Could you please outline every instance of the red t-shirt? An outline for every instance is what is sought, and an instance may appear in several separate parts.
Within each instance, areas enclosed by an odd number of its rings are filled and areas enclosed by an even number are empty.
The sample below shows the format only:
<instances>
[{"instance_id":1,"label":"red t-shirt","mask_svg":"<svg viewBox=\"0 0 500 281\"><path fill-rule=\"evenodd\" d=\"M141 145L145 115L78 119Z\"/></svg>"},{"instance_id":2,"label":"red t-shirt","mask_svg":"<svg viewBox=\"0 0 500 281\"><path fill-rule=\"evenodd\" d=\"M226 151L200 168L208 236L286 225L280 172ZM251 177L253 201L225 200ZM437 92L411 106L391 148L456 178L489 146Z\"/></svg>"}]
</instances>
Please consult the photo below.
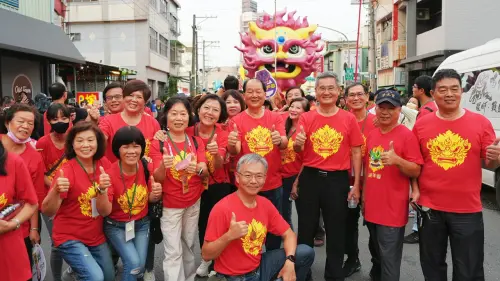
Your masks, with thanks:
<instances>
[{"instance_id":1,"label":"red t-shirt","mask_svg":"<svg viewBox=\"0 0 500 281\"><path fill-rule=\"evenodd\" d=\"M358 121L358 125L361 131L363 139L363 144L361 147L361 152L363 157L365 157L366 153L366 139L368 135L369 135L371 131L377 128L374 124L374 120L376 119L376 115L372 114L367 111L368 114L364 120ZM354 167L351 167L350 182L352 186L354 183ZM364 179L364 169L362 165L362 167L360 181L362 183Z\"/></svg>"},{"instance_id":2,"label":"red t-shirt","mask_svg":"<svg viewBox=\"0 0 500 281\"><path fill-rule=\"evenodd\" d=\"M434 114L428 114L417 121L413 129L420 145L424 161L421 174L418 180L420 191L420 204L429 208L447 212L464 213L480 212L482 208L480 194L482 183L482 160L486 154L486 147L492 144L495 140L495 133L489 120L483 116L466 110L465 114L457 120L452 121L442 120Z\"/></svg>"},{"instance_id":3,"label":"red t-shirt","mask_svg":"<svg viewBox=\"0 0 500 281\"><path fill-rule=\"evenodd\" d=\"M104 157L96 162L96 173L86 174L75 158L68 161L62 168L64 175L70 182L69 192L60 194L60 196L63 200L60 207L55 216L53 223L53 229L52 238L56 247L67 241L72 240L79 241L88 246L98 246L106 241L103 231L103 216L92 217L92 212L91 199L97 197L98 192L95 187L98 185L100 173L100 165L106 170L110 168L111 163ZM53 180L52 187L54 186L56 181L60 174L56 174L56 176ZM111 192L108 190L109 201L112 200ZM94 181L91 184L90 180Z\"/></svg>"},{"instance_id":4,"label":"red t-shirt","mask_svg":"<svg viewBox=\"0 0 500 281\"><path fill-rule=\"evenodd\" d=\"M30 174L22 158L14 153L7 153L7 159L5 163L5 169L8 176L0 176L0 210L6 206L21 201L34 205L38 203L36 192L31 179ZM15 230L0 235L0 247L1 251L0 258L0 267L2 270L2 280L9 281L28 280L32 277L30 264L25 245L22 230Z\"/></svg>"},{"instance_id":5,"label":"red t-shirt","mask_svg":"<svg viewBox=\"0 0 500 281\"><path fill-rule=\"evenodd\" d=\"M145 177L143 164L139 162L139 168L136 175L125 175L124 173L122 178L118 161L111 165L111 167L107 172L112 180L112 188L109 194L112 198L112 212L108 217L114 220L122 222L127 222L133 220L139 220L145 217L148 212L149 193L151 192L151 186L148 187ZM132 210L130 213L130 203L132 206ZM134 193L134 188L135 190L135 196Z\"/></svg>"},{"instance_id":6,"label":"red t-shirt","mask_svg":"<svg viewBox=\"0 0 500 281\"><path fill-rule=\"evenodd\" d=\"M177 171L175 167L176 164L182 161L187 154L192 153L196 153L198 163L202 162L206 163L205 152L205 148L200 137L195 137L198 144L198 149L196 150L193 143L192 137L188 137L188 142L187 149L184 150L185 142L175 143L177 148L180 150L180 156L173 144L167 139L164 143L164 150L170 155L174 155L175 157L173 166L166 171L166 177L163 183L163 205L167 208L186 208L195 204L200 197L203 190L202 181L201 177L196 174L188 174L185 170ZM151 151L150 156L154 166L149 170L154 172L160 165L163 160L160 150L160 146L158 140L151 143ZM183 187L182 178L183 176L187 176L188 180L188 187L186 191Z\"/></svg>"},{"instance_id":7,"label":"red t-shirt","mask_svg":"<svg viewBox=\"0 0 500 281\"><path fill-rule=\"evenodd\" d=\"M125 126L130 126L122 119L121 113L106 115L99 123L99 127L108 138L107 143L106 157L113 163L118 160L113 153L112 148L112 141L115 134L119 129ZM153 117L147 114L143 114L140 122L136 126L143 134L146 140L146 146L144 156L149 157L150 144L156 132L160 131L160 126L157 120Z\"/></svg>"},{"instance_id":8,"label":"red t-shirt","mask_svg":"<svg viewBox=\"0 0 500 281\"><path fill-rule=\"evenodd\" d=\"M303 156L303 166L311 167L327 171L336 171L349 170L351 166L351 147L355 147L360 146L364 143L362 135L357 123L356 119L352 113L339 109L335 115L328 117L323 116L316 111L311 111L304 113L300 116L298 128L303 127L307 137L304 147Z\"/></svg>"},{"instance_id":9,"label":"red t-shirt","mask_svg":"<svg viewBox=\"0 0 500 281\"><path fill-rule=\"evenodd\" d=\"M283 178L287 178L298 175L302 166L302 153L296 153L293 148L294 140L297 130L289 137L288 147L284 150L281 151L281 174Z\"/></svg>"},{"instance_id":10,"label":"red t-shirt","mask_svg":"<svg viewBox=\"0 0 500 281\"><path fill-rule=\"evenodd\" d=\"M234 276L244 274L256 269L260 265L261 259L262 247L265 243L267 232L280 236L282 236L290 227L269 200L261 196L256 197L257 204L255 208L249 208L244 205L236 193L232 193L224 198L215 205L210 214L205 236L205 241L212 242L217 240L228 231L232 217L232 213L234 213L237 221L245 221L248 225L248 232L246 236L231 242L227 246L216 260L215 265L215 271L222 274Z\"/></svg>"},{"instance_id":11,"label":"red t-shirt","mask_svg":"<svg viewBox=\"0 0 500 281\"><path fill-rule=\"evenodd\" d=\"M50 134L51 130L51 126L47 118L46 111L43 115L44 132L44 136L48 136ZM72 122L69 122L68 132L72 127Z\"/></svg>"},{"instance_id":12,"label":"red t-shirt","mask_svg":"<svg viewBox=\"0 0 500 281\"><path fill-rule=\"evenodd\" d=\"M424 105L425 106L420 107L419 112L416 119L417 120L422 117L429 114L435 114L435 113L438 109L436 103L433 101L431 101Z\"/></svg>"},{"instance_id":13,"label":"red t-shirt","mask_svg":"<svg viewBox=\"0 0 500 281\"><path fill-rule=\"evenodd\" d=\"M208 183L210 185L217 183L225 183L229 182L229 178L226 169L222 167L218 169L215 169L213 161L213 156L207 151L205 151L205 157L207 161L207 166L209 170L209 174ZM219 154L221 155L222 159L226 159L227 151L228 136L228 132L222 129L221 124L216 124L215 134L217 135L216 143L217 142L219 149ZM186 129L187 136L195 136L195 127L193 126ZM207 144L210 139L205 139L198 135L197 136L203 141L203 145L206 149ZM202 146L202 143L198 144ZM205 188L209 188L206 185ZM204 186L206 183L204 181Z\"/></svg>"},{"instance_id":14,"label":"red t-shirt","mask_svg":"<svg viewBox=\"0 0 500 281\"><path fill-rule=\"evenodd\" d=\"M367 221L385 226L396 227L403 227L408 221L408 214L409 196L408 191L410 184L410 179L400 171L398 167L394 166L384 166L381 161L381 153L389 150L390 143L392 140L395 153L402 158L406 160L417 164L422 165L423 161L417 140L413 133L403 125L399 125L391 131L385 134L381 133L380 129L373 130L368 136L367 141L367 148L368 152L365 158L366 176L366 184L363 190L365 198L365 203L364 208L365 212L364 216Z\"/></svg>"},{"instance_id":15,"label":"red t-shirt","mask_svg":"<svg viewBox=\"0 0 500 281\"><path fill-rule=\"evenodd\" d=\"M144 112L151 116L153 115L152 111L147 105L144 109Z\"/></svg>"},{"instance_id":16,"label":"red t-shirt","mask_svg":"<svg viewBox=\"0 0 500 281\"><path fill-rule=\"evenodd\" d=\"M270 110L265 110L263 116L258 119L253 118L245 111L244 111L232 118L229 128L233 128L233 124L236 124L239 133L241 144L241 150L240 155L252 153L258 154L266 159L268 164L267 178L262 191L272 190L282 186L282 179L280 171L281 157L280 148L272 143L271 132L272 127L274 126L281 136L286 136L285 130L284 121L279 113L268 111Z\"/></svg>"},{"instance_id":17,"label":"red t-shirt","mask_svg":"<svg viewBox=\"0 0 500 281\"><path fill-rule=\"evenodd\" d=\"M63 156L65 152L65 148L59 149L57 148L50 137L50 135L45 135L37 142L36 146L40 153L42 157L45 167L44 173L52 169L54 165L56 165ZM51 182L53 178L58 171L67 161L65 157L59 164L52 172L48 177Z\"/></svg>"}]
</instances>

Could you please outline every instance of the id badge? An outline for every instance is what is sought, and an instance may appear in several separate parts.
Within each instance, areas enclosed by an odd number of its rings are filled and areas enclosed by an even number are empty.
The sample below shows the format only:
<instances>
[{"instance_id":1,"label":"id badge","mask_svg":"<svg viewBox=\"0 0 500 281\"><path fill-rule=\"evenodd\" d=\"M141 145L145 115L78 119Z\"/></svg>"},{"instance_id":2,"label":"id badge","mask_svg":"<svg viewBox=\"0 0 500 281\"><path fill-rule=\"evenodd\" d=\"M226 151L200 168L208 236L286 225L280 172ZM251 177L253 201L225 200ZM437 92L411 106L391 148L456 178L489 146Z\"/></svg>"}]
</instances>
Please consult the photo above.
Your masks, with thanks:
<instances>
[{"instance_id":1,"label":"id badge","mask_svg":"<svg viewBox=\"0 0 500 281\"><path fill-rule=\"evenodd\" d=\"M100 215L97 209L96 203L97 199L96 198L92 198L91 201L92 217L94 218L99 216Z\"/></svg>"},{"instance_id":2,"label":"id badge","mask_svg":"<svg viewBox=\"0 0 500 281\"><path fill-rule=\"evenodd\" d=\"M133 220L125 224L125 238L126 242L130 241L130 240L135 238L135 221Z\"/></svg>"},{"instance_id":3,"label":"id badge","mask_svg":"<svg viewBox=\"0 0 500 281\"><path fill-rule=\"evenodd\" d=\"M207 177L205 178L203 178L203 182L202 183L204 187L205 190L208 190L209 186L209 178Z\"/></svg>"},{"instance_id":4,"label":"id badge","mask_svg":"<svg viewBox=\"0 0 500 281\"><path fill-rule=\"evenodd\" d=\"M183 173L183 175L181 177L182 186L183 194L185 194L189 192L188 178L187 173Z\"/></svg>"}]
</instances>

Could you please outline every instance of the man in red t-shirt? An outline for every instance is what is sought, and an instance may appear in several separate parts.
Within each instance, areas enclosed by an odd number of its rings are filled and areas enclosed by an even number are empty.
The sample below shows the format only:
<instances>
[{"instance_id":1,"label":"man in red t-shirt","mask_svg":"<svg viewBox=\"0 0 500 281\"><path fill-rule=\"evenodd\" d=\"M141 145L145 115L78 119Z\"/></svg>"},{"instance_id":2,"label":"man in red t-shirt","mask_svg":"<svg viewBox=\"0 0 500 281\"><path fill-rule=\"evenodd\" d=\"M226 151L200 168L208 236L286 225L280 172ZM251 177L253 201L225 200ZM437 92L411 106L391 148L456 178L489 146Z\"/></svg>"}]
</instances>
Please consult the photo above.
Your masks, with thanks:
<instances>
[{"instance_id":1,"label":"man in red t-shirt","mask_svg":"<svg viewBox=\"0 0 500 281\"><path fill-rule=\"evenodd\" d=\"M123 111L124 107L123 87L119 82L114 82L107 85L103 91L103 95L105 100L104 105L105 111L105 115L119 113Z\"/></svg>"},{"instance_id":2,"label":"man in red t-shirt","mask_svg":"<svg viewBox=\"0 0 500 281\"><path fill-rule=\"evenodd\" d=\"M296 235L271 202L258 194L265 184L266 178L269 173L267 161L259 155L254 153L242 156L237 163L236 180L239 185L238 191L227 196L216 204L211 211L202 250L202 256L204 260L215 260L215 269L219 278L225 278L229 280L248 280L273 281L280 277L283 281L305 281L307 273L314 260L314 250L306 245L297 245ZM262 247L269 232L284 238L284 249L268 250L263 254Z\"/></svg>"},{"instance_id":3,"label":"man in red t-shirt","mask_svg":"<svg viewBox=\"0 0 500 281\"><path fill-rule=\"evenodd\" d=\"M419 113L417 116L417 121L421 117L433 112L437 111L437 107L431 94L432 77L425 75L417 77L412 88L413 97L414 97L418 100L420 105L419 109Z\"/></svg>"},{"instance_id":4,"label":"man in red t-shirt","mask_svg":"<svg viewBox=\"0 0 500 281\"><path fill-rule=\"evenodd\" d=\"M64 105L66 104L67 96L67 91L65 85L61 83L57 82L52 84L49 88L49 93L52 99L52 103L59 103ZM43 115L43 123L44 135L49 135L51 131L51 126L48 120L47 121L46 111ZM70 125L69 128L73 127L71 122L70 121Z\"/></svg>"},{"instance_id":5,"label":"man in red t-shirt","mask_svg":"<svg viewBox=\"0 0 500 281\"><path fill-rule=\"evenodd\" d=\"M362 156L361 155L361 146L365 143L355 117L352 113L339 109L336 105L340 92L337 75L328 71L319 75L316 80L316 97L319 103L317 110L304 113L300 116L297 133L293 147L297 153L303 152L303 168L298 181L298 198L296 202L298 211L298 242L312 247L318 224L320 211L322 212L326 233L327 256L324 276L326 280L343 280L345 276L343 270L343 265L345 249L345 233L348 208L347 204L348 199L359 200L359 192ZM350 191L349 176L352 165L354 169L354 182Z\"/></svg>"},{"instance_id":6,"label":"man in red t-shirt","mask_svg":"<svg viewBox=\"0 0 500 281\"><path fill-rule=\"evenodd\" d=\"M370 275L374 280L395 281L400 281L400 268L402 256L405 225L408 221L408 207L409 203L408 188L410 184L410 178L415 178L419 176L423 161L416 138L410 130L398 122L402 107L400 94L393 90L385 90L378 94L376 100L376 114L379 121L379 128L371 131L367 137L366 148L368 152L365 156L365 173L363 193L363 210L373 248L371 252L373 265ZM419 194L417 186L412 186L412 200L418 200Z\"/></svg>"},{"instance_id":7,"label":"man in red t-shirt","mask_svg":"<svg viewBox=\"0 0 500 281\"><path fill-rule=\"evenodd\" d=\"M419 229L420 241L420 257L423 273L426 280L446 280L447 273L446 260L448 240L449 238L452 255L454 280L485 280L483 264L484 260L484 224L480 194L482 182L482 164L494 170L500 165L500 138L496 137L491 123L486 117L461 108L460 103L462 96L461 77L454 69L444 69L437 72L433 77L431 93L437 105L438 109L435 114L428 114L417 121L413 130L419 143L424 160L421 174L418 180L420 191L420 203L423 213Z\"/></svg>"},{"instance_id":8,"label":"man in red t-shirt","mask_svg":"<svg viewBox=\"0 0 500 281\"><path fill-rule=\"evenodd\" d=\"M281 213L281 206L283 190L282 187L282 179L280 171L281 167L281 150L287 149L288 141L286 135L284 121L280 114L278 113L265 110L263 106L266 99L266 87L264 83L257 79L249 79L243 84L244 98L247 109L231 119L228 127L231 131L228 136L228 151L235 156L241 154L255 153L265 158L269 164L269 175L260 194L270 200ZM281 238L273 235L268 235L266 245L266 250L272 250L281 248Z\"/></svg>"}]
</instances>

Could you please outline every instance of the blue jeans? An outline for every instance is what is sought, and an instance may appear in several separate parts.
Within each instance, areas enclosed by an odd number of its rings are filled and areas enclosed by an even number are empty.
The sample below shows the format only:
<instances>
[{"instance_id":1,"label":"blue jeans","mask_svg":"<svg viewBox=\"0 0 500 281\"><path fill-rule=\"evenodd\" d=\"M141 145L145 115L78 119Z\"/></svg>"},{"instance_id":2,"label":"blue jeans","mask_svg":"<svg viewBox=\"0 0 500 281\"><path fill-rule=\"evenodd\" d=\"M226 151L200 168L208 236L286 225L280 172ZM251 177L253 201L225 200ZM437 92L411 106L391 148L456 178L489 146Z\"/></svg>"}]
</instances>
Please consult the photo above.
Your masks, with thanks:
<instances>
[{"instance_id":1,"label":"blue jeans","mask_svg":"<svg viewBox=\"0 0 500 281\"><path fill-rule=\"evenodd\" d=\"M290 226L290 227L293 231L292 216L292 205L293 201L290 201L290 196L293 184L297 177L297 175L286 178L283 178L283 185L282 206L282 214L283 218L287 221Z\"/></svg>"},{"instance_id":2,"label":"blue jeans","mask_svg":"<svg viewBox=\"0 0 500 281\"><path fill-rule=\"evenodd\" d=\"M115 273L109 247L107 243L96 246L87 246L79 241L71 240L62 244L57 247L63 258L76 274L79 281L113 281Z\"/></svg>"},{"instance_id":3,"label":"blue jeans","mask_svg":"<svg viewBox=\"0 0 500 281\"><path fill-rule=\"evenodd\" d=\"M282 205L283 189L282 187L278 187L278 188L271 190L261 192L258 194L266 198L271 201L274 206L276 207L280 214L282 214ZM266 247L266 251L270 251L278 249L282 248L281 247L281 241L282 241L281 237L268 233L266 237L266 241L265 245Z\"/></svg>"},{"instance_id":4,"label":"blue jeans","mask_svg":"<svg viewBox=\"0 0 500 281\"><path fill-rule=\"evenodd\" d=\"M225 277L229 281L273 281L277 279L277 276L283 267L286 261L286 255L284 249L277 249L279 250L267 251L262 254L262 257L260 265L254 272L248 274L237 276L227 276L218 274L219 277ZM311 247L302 244L297 246L295 255L296 259L295 265L296 279L298 281L305 281L309 270L314 261L315 253Z\"/></svg>"},{"instance_id":5,"label":"blue jeans","mask_svg":"<svg viewBox=\"0 0 500 281\"><path fill-rule=\"evenodd\" d=\"M146 217L135 222L135 238L125 242L125 222L118 222L109 218L105 218L104 227L104 232L109 242L116 251L122 260L123 264L123 274L121 280L124 281L134 281L139 278L143 277L147 254L149 238L150 222L149 217Z\"/></svg>"}]
</instances>

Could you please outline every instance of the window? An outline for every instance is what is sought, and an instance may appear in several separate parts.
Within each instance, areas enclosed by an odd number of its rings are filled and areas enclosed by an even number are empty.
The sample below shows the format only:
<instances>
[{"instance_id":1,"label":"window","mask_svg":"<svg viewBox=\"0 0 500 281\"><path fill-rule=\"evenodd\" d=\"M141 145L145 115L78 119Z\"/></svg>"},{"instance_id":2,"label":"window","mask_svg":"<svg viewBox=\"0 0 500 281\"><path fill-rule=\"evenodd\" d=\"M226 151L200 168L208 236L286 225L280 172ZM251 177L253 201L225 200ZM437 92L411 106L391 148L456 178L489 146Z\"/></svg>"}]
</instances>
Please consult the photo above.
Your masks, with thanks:
<instances>
[{"instance_id":1,"label":"window","mask_svg":"<svg viewBox=\"0 0 500 281\"><path fill-rule=\"evenodd\" d=\"M167 4L166 0L160 0L160 15L164 17L166 19L168 19L168 13Z\"/></svg>"},{"instance_id":2,"label":"window","mask_svg":"<svg viewBox=\"0 0 500 281\"><path fill-rule=\"evenodd\" d=\"M158 52L158 32L156 32L151 26L150 29L150 49L156 52Z\"/></svg>"},{"instance_id":3,"label":"window","mask_svg":"<svg viewBox=\"0 0 500 281\"><path fill-rule=\"evenodd\" d=\"M170 21L169 19L170 30L176 34L177 35L179 34L178 29L178 20L171 12L170 14Z\"/></svg>"},{"instance_id":4,"label":"window","mask_svg":"<svg viewBox=\"0 0 500 281\"><path fill-rule=\"evenodd\" d=\"M149 0L150 6L154 9L156 10L157 8L157 0Z\"/></svg>"},{"instance_id":5,"label":"window","mask_svg":"<svg viewBox=\"0 0 500 281\"><path fill-rule=\"evenodd\" d=\"M163 57L168 57L168 55L169 43L167 39L161 35L159 35L160 51L160 55L165 56Z\"/></svg>"},{"instance_id":6,"label":"window","mask_svg":"<svg viewBox=\"0 0 500 281\"><path fill-rule=\"evenodd\" d=\"M76 41L81 41L81 33L70 33L69 36L71 41L75 42Z\"/></svg>"}]
</instances>

